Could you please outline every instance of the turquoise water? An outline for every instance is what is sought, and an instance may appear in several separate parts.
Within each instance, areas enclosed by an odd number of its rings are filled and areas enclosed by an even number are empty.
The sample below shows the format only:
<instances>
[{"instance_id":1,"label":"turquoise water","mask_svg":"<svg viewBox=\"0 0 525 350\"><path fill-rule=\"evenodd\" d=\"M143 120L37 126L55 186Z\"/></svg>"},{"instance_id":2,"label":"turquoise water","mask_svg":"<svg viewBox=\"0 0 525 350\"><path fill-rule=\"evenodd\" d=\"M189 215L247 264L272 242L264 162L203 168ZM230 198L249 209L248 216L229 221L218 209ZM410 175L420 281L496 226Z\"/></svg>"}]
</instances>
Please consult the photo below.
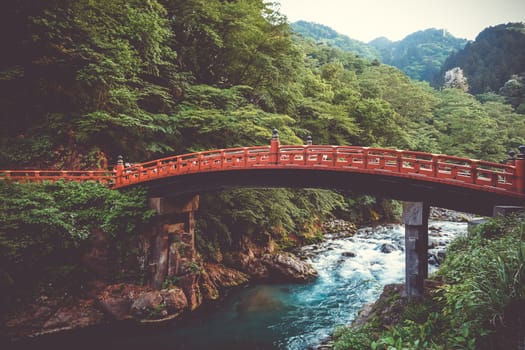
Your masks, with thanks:
<instances>
[{"instance_id":1,"label":"turquoise water","mask_svg":"<svg viewBox=\"0 0 525 350\"><path fill-rule=\"evenodd\" d=\"M183 320L159 327L138 328L134 327L105 328L47 339L47 343L37 342L34 348L52 347L74 349L82 348L97 349L185 349L189 350L204 349L312 349L330 334L337 325L349 324L363 305L376 299L385 284L402 282L404 278L404 231L401 224L361 229L357 235L351 238L332 238L320 244L303 248L302 252L318 271L319 276L314 282L300 285L294 284L254 285L233 290L220 302L203 307ZM434 222L433 227L439 227L443 234L466 231L466 224ZM389 254L380 250L386 244L394 248Z\"/></svg>"}]
</instances>

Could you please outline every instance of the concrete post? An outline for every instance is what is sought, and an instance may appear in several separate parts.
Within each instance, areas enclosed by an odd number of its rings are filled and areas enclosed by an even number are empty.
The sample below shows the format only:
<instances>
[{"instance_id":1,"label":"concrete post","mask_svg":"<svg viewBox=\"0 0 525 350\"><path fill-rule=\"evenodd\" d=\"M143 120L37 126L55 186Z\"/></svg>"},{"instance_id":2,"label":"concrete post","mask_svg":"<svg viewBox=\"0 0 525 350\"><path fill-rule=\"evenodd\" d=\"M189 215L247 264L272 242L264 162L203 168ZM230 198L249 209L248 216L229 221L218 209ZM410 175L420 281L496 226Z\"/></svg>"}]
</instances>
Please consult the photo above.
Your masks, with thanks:
<instances>
[{"instance_id":1,"label":"concrete post","mask_svg":"<svg viewBox=\"0 0 525 350\"><path fill-rule=\"evenodd\" d=\"M402 221L405 226L405 285L405 296L410 298L423 296L423 289L424 281L428 276L428 221L430 209L428 204L420 202L403 202L403 210Z\"/></svg>"},{"instance_id":2,"label":"concrete post","mask_svg":"<svg viewBox=\"0 0 525 350\"><path fill-rule=\"evenodd\" d=\"M150 286L156 289L160 289L167 277L171 277L187 273L187 269L189 265L195 258L195 241L194 237L195 217L194 212L198 209L199 199L198 195L176 198L168 198L158 197L149 199L149 206L157 212L157 216L153 224L151 231L151 238L152 242L149 263L150 268L149 275L149 282Z\"/></svg>"},{"instance_id":3,"label":"concrete post","mask_svg":"<svg viewBox=\"0 0 525 350\"><path fill-rule=\"evenodd\" d=\"M514 212L518 212L524 210L525 208L524 206L496 206L493 208L493 212L492 217L496 218L497 217L502 216L506 216Z\"/></svg>"}]
</instances>

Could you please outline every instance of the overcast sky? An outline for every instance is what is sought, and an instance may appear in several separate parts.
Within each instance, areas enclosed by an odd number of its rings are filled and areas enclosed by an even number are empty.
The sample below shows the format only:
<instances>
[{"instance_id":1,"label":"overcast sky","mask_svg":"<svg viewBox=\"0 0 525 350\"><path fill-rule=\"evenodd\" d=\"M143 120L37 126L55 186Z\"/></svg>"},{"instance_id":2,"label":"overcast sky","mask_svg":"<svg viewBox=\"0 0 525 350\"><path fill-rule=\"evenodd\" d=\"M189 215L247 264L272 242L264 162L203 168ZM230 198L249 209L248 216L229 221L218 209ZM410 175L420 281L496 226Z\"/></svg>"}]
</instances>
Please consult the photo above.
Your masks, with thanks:
<instances>
[{"instance_id":1,"label":"overcast sky","mask_svg":"<svg viewBox=\"0 0 525 350\"><path fill-rule=\"evenodd\" d=\"M445 29L455 36L472 40L486 27L509 22L525 22L525 0L274 0L281 4L280 12L288 17L289 21L305 20L327 25L335 30L352 38L366 42L378 37L383 36L395 41L403 38L407 35L416 31L431 28Z\"/></svg>"}]
</instances>

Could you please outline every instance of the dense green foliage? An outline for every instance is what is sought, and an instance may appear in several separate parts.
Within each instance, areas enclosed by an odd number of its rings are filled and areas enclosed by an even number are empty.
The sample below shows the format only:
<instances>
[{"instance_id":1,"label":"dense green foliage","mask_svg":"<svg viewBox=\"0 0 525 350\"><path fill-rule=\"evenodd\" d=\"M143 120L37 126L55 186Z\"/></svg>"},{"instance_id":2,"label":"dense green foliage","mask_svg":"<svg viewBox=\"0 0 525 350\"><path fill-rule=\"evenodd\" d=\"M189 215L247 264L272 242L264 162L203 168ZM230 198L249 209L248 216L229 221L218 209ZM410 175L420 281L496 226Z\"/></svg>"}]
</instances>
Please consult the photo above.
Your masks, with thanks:
<instances>
[{"instance_id":1,"label":"dense green foliage","mask_svg":"<svg viewBox=\"0 0 525 350\"><path fill-rule=\"evenodd\" d=\"M444 30L432 28L413 33L399 41L393 42L384 37L374 39L367 44L350 38L337 32L331 28L317 23L302 21L298 21L291 24L293 31L306 39L312 39L319 45L326 45L337 48L345 52L352 53L369 60L378 60L385 64L391 65L399 69L412 79L430 82L434 81L444 63L451 54L460 50L465 46L468 40L456 38Z\"/></svg>"},{"instance_id":2,"label":"dense green foliage","mask_svg":"<svg viewBox=\"0 0 525 350\"><path fill-rule=\"evenodd\" d=\"M372 46L357 40L349 38L348 36L340 34L331 28L321 24L310 22L300 20L291 24L291 27L294 32L305 38L312 38L318 43L322 43L332 47L336 47L344 51L353 53L365 59L372 60L381 58L376 49Z\"/></svg>"},{"instance_id":3,"label":"dense green foliage","mask_svg":"<svg viewBox=\"0 0 525 350\"><path fill-rule=\"evenodd\" d=\"M89 182L84 183L60 182L37 184L11 184L1 181L0 186L0 272L1 306L5 307L14 296L19 297L32 293L37 288L46 289L51 282L53 288L60 289L66 285L78 291L91 277L88 270L80 270L82 259L99 233L109 237L109 259L106 268L111 268L113 277L127 270L140 275L138 244L142 227L154 213L146 208L146 194L140 190L132 190L123 192L113 191L100 184Z\"/></svg>"},{"instance_id":4,"label":"dense green foliage","mask_svg":"<svg viewBox=\"0 0 525 350\"><path fill-rule=\"evenodd\" d=\"M334 349L415 349L476 349L480 350L511 349L518 348L524 336L525 312L525 212L516 215L511 217L494 219L479 227L467 236L457 238L449 248L445 262L434 278L438 279L442 284L425 300L411 304L403 311L400 323L387 329L381 326L380 319L359 329L350 329L340 328L336 333L337 341ZM391 301L397 299L394 294Z\"/></svg>"},{"instance_id":5,"label":"dense green foliage","mask_svg":"<svg viewBox=\"0 0 525 350\"><path fill-rule=\"evenodd\" d=\"M362 59L336 48L307 39L294 38L285 18L270 5L259 0L236 1L164 0L104 2L83 0L74 3L57 0L37 3L22 0L2 4L2 25L12 25L5 43L6 54L0 60L0 98L4 107L1 112L0 164L3 168L31 166L64 168L101 167L114 163L117 153L133 162L189 150L268 143L271 127L279 128L282 142L297 143L312 134L315 143L356 144L416 149L493 159L503 156L501 151L522 142L523 135L518 127L524 122L507 109L502 99L484 98L478 104L467 94L434 91L426 84L413 82L397 69ZM478 144L494 137L489 134L478 139L455 133L456 128L468 129L472 135L484 134L485 128L499 126L498 146L480 148ZM329 28L310 26L301 22L302 27L329 37L335 37ZM417 43L424 32L409 36Z\"/></svg>"},{"instance_id":6,"label":"dense green foliage","mask_svg":"<svg viewBox=\"0 0 525 350\"><path fill-rule=\"evenodd\" d=\"M225 191L215 195L209 194L201 197L200 214L206 219L199 222L197 240L199 250L208 256L213 257L222 252L237 249L242 236L247 236L256 242L262 239L265 245L270 238L276 242L280 248L294 247L298 244L310 243L322 238L322 220L331 216L335 209L344 210L347 204L342 196L330 191L314 190L305 190L293 191L278 189L267 189L250 191L240 190Z\"/></svg>"},{"instance_id":7,"label":"dense green foliage","mask_svg":"<svg viewBox=\"0 0 525 350\"><path fill-rule=\"evenodd\" d=\"M438 83L441 84L445 72L455 67L460 67L466 76L470 93L477 94L489 92L499 93L507 98L521 113L525 112L525 89L523 82L525 67L525 23L510 23L487 28L478 35L475 41L466 45L464 49L453 54L447 59L442 68Z\"/></svg>"},{"instance_id":8,"label":"dense green foliage","mask_svg":"<svg viewBox=\"0 0 525 350\"><path fill-rule=\"evenodd\" d=\"M0 113L2 145L0 156L0 164L34 164L36 158L41 166L54 165L68 167L93 166L93 157L103 157L100 150L112 159L115 154L135 154L145 157L158 150L169 150L174 134L167 114L174 102L174 92L178 88L180 79L174 66L175 53L168 44L173 35L168 26L165 9L154 1L97 1L83 0L74 2L55 0L45 2L15 1L2 4L0 20L3 35L7 36L0 65L0 99L2 107Z\"/></svg>"},{"instance_id":9,"label":"dense green foliage","mask_svg":"<svg viewBox=\"0 0 525 350\"><path fill-rule=\"evenodd\" d=\"M468 40L456 38L446 31L438 29L432 28L410 34L400 41L392 42L385 38L378 38L368 44L380 53L380 58L381 62L397 67L411 78L417 80L432 82L447 58L453 53L463 48Z\"/></svg>"},{"instance_id":10,"label":"dense green foliage","mask_svg":"<svg viewBox=\"0 0 525 350\"><path fill-rule=\"evenodd\" d=\"M433 90L427 83L413 81L397 68L370 61L327 44L338 43L348 49L355 43L335 36L328 28L303 25L305 30L318 32L318 41L293 35L290 26L272 4L261 0L115 0L42 1L16 0L0 4L0 21L3 49L0 61L0 168L48 168L71 169L111 167L119 153L132 163L188 151L269 144L272 128L278 128L281 143L301 144L311 134L314 143L404 148L501 161L506 150L525 143L524 119L502 98L491 93L476 97L456 89ZM131 209L114 209L107 203L126 203L120 194L87 185L51 184L1 188L5 230L1 237L5 259L32 256L32 249L39 250L18 274L3 271L6 282L20 284L30 267L52 268L51 259L64 266L67 255L88 238L92 224L117 235L131 232L140 215L139 195L129 197ZM236 190L203 197L199 219L201 251L211 256L215 250L228 249L245 232L256 240L270 234L284 247L315 238L319 222L333 213L358 222L392 219L399 208L391 200L314 190L278 190ZM508 96L514 96L513 104L519 101L521 79L506 86ZM436 47L421 45L425 54L433 54L447 46L440 40ZM108 218L116 210L136 219ZM94 213L82 207L95 200Z\"/></svg>"}]
</instances>

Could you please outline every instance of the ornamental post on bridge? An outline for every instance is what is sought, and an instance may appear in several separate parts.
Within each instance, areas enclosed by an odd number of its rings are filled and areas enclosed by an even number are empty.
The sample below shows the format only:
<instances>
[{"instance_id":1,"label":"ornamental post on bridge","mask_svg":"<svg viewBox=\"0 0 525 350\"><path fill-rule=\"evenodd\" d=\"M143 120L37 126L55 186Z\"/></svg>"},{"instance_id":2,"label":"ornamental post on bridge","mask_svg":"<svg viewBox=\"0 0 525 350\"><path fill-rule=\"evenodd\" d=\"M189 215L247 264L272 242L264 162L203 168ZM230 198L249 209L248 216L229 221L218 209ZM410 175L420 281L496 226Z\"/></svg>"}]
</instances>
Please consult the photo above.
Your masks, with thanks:
<instances>
[{"instance_id":1,"label":"ornamental post on bridge","mask_svg":"<svg viewBox=\"0 0 525 350\"><path fill-rule=\"evenodd\" d=\"M272 131L272 136L269 155L271 164L277 164L279 159L279 149L280 143L279 141L278 130L274 128Z\"/></svg>"},{"instance_id":2,"label":"ornamental post on bridge","mask_svg":"<svg viewBox=\"0 0 525 350\"><path fill-rule=\"evenodd\" d=\"M525 194L525 145L522 145L518 147L519 151L519 153L515 159L514 162L515 167L516 185L516 189L518 193L520 193Z\"/></svg>"},{"instance_id":3,"label":"ornamental post on bridge","mask_svg":"<svg viewBox=\"0 0 525 350\"><path fill-rule=\"evenodd\" d=\"M117 185L121 184L122 180L122 176L124 172L124 165L123 156L121 155L120 154L117 158L117 164L115 168L115 173L116 179L115 184Z\"/></svg>"}]
</instances>

